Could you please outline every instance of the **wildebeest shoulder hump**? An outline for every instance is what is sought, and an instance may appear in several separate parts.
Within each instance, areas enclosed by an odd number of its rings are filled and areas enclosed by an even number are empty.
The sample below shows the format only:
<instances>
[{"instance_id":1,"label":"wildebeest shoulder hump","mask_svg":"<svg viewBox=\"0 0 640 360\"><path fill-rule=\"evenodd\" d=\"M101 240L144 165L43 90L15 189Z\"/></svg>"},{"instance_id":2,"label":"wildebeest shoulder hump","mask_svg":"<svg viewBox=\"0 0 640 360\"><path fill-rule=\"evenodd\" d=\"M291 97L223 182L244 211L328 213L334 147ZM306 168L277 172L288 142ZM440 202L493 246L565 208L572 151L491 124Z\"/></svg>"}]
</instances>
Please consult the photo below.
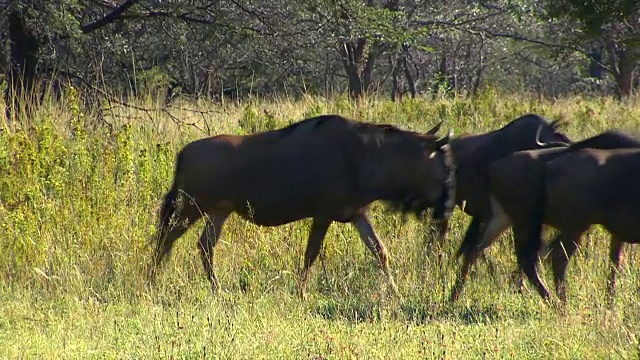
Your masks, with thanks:
<instances>
[{"instance_id":1,"label":"wildebeest shoulder hump","mask_svg":"<svg viewBox=\"0 0 640 360\"><path fill-rule=\"evenodd\" d=\"M283 136L289 135L295 132L296 130L305 129L311 130L312 129L316 129L329 123L336 123L347 124L351 122L350 120L339 115L322 115L320 116L312 117L292 124L288 126L278 130L279 134Z\"/></svg>"}]
</instances>

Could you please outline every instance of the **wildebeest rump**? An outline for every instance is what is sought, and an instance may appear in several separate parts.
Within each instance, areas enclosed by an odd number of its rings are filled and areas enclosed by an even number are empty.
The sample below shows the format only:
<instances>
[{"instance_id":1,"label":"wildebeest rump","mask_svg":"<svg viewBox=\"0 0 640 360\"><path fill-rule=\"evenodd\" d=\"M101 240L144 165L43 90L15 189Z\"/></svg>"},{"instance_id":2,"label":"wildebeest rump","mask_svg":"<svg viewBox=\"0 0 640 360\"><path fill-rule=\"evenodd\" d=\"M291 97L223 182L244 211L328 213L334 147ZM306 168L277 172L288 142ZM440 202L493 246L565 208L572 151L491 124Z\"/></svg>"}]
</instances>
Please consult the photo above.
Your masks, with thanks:
<instances>
[{"instance_id":1,"label":"wildebeest rump","mask_svg":"<svg viewBox=\"0 0 640 360\"><path fill-rule=\"evenodd\" d=\"M562 301L566 301L566 270L569 260L579 245L582 235L591 225L600 224L611 234L610 251L610 263L611 269L608 287L609 300L613 300L616 274L619 270L622 243L640 243L640 187L640 142L637 147L630 149L585 149L567 154L549 162L545 168L544 186L541 201L538 205L538 214L534 214L531 223L531 231L526 246L534 248L539 246L542 225L547 224L559 229L560 233L551 245L552 265L557 294ZM526 268L532 266L525 263Z\"/></svg>"},{"instance_id":2,"label":"wildebeest rump","mask_svg":"<svg viewBox=\"0 0 640 360\"><path fill-rule=\"evenodd\" d=\"M576 143L568 147L518 152L492 163L488 170L488 192L491 198L490 217L485 223L481 232L464 254L463 273L454 287L451 297L454 301L461 291L469 269L483 250L490 246L500 234L513 224L514 240L519 266L543 297L548 298L548 293L537 272L537 257L541 246L540 233L532 240L530 234L537 226L534 218L543 216L545 209L544 196L551 196L548 200L572 213L575 208L566 204L558 203L554 195L545 191L549 164L561 161L568 171L573 169L569 159L576 155L601 149L634 148L640 146L638 141L618 131L608 131ZM561 239L568 238L573 242L575 235L563 235L562 231L553 244L560 244ZM556 251L554 258L555 267L559 267L562 261ZM564 244L567 249L574 246ZM586 211L595 211L594 207Z\"/></svg>"},{"instance_id":3,"label":"wildebeest rump","mask_svg":"<svg viewBox=\"0 0 640 360\"><path fill-rule=\"evenodd\" d=\"M276 226L306 218L313 218L299 284L300 295L304 294L304 288L308 271L318 254L329 226L334 221L352 223L369 250L375 255L394 290L395 286L388 267L387 252L382 242L378 238L367 216L367 205L376 200L384 200L410 211L419 211L418 207L437 207L439 202L446 202L449 191L446 180L450 175L453 161L449 148L449 136L439 139L435 134L439 125L425 134L401 130L389 125L377 125L349 120L335 114L310 118L281 129L252 135L241 136L221 135L195 141L186 145L178 154L173 186L167 194L161 209L155 253L151 269L151 279L154 280L156 270L175 242L195 221L204 216L207 221L199 242L203 266L214 290L218 287L212 264L213 251L227 217L234 212L252 223L264 226Z\"/></svg>"}]
</instances>

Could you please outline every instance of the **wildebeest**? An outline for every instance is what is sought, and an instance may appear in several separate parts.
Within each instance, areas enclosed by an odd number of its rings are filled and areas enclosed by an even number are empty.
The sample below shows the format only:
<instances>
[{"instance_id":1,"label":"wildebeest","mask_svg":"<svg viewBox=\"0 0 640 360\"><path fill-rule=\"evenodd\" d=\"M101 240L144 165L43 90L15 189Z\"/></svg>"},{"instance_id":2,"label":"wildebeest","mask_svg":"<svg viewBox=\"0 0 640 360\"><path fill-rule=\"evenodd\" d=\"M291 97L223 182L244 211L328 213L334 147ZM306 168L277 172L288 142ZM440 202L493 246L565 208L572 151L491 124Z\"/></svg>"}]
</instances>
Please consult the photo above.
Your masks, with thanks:
<instances>
[{"instance_id":1,"label":"wildebeest","mask_svg":"<svg viewBox=\"0 0 640 360\"><path fill-rule=\"evenodd\" d=\"M402 130L390 125L378 125L351 120L337 115L326 115L307 119L278 130L243 136L221 135L195 141L186 145L178 154L173 185L167 194L160 211L155 254L151 267L151 280L155 279L155 272L178 238L199 218L205 217L206 225L198 243L204 268L214 292L218 286L212 263L213 251L227 217L234 212L255 225L276 226L307 218L313 218L299 283L299 294L303 295L309 269L316 259L329 226L334 221L353 224L367 247L376 257L392 288L397 291L388 266L387 251L373 229L367 214L368 205L377 200L383 200L409 211L420 211L428 207L442 207L447 201L452 188L446 180L452 176L453 160L449 148L449 135L439 139L435 134L440 124L425 134Z\"/></svg>"},{"instance_id":2,"label":"wildebeest","mask_svg":"<svg viewBox=\"0 0 640 360\"><path fill-rule=\"evenodd\" d=\"M608 287L609 300L613 300L616 274L619 270L622 243L640 243L640 187L640 142L637 147L632 149L586 149L570 153L549 162L545 168L544 189L538 209L544 209L544 213L533 216L528 243L538 246L541 228L544 222L560 230L560 234L551 245L552 265L557 294L562 301L566 301L566 270L569 260L577 248L583 233L592 225L600 224L611 234L610 251L610 261L611 269Z\"/></svg>"},{"instance_id":3,"label":"wildebeest","mask_svg":"<svg viewBox=\"0 0 640 360\"><path fill-rule=\"evenodd\" d=\"M490 132L479 134L468 134L451 139L451 149L456 160L455 191L455 202L466 213L474 217L464 237L471 236L477 232L477 225L488 207L488 198L484 181L487 166L493 161L518 151L530 149L536 149L557 143L570 143L568 137L559 131L562 125L559 121L549 122L542 117L534 114L527 114L513 120L501 128ZM448 224L443 219L447 215L435 209L433 216L438 224L437 235L441 242L445 240Z\"/></svg>"},{"instance_id":4,"label":"wildebeest","mask_svg":"<svg viewBox=\"0 0 640 360\"><path fill-rule=\"evenodd\" d=\"M483 219L488 218L489 200L485 183L487 167L491 162L517 151L547 147L571 143L570 139L560 131L563 123L559 121L550 122L542 117L535 114L527 114L513 120L501 128L490 132L479 134L467 134L456 138L451 141L451 148L456 159L455 192L455 202L466 214L473 216L467 229L462 243L458 251L458 255L468 250L469 246L478 235L479 225ZM445 241L448 224L446 220L449 214L434 209L433 217L436 224L437 237L441 243ZM491 265L489 259L484 259Z\"/></svg>"},{"instance_id":5,"label":"wildebeest","mask_svg":"<svg viewBox=\"0 0 640 360\"><path fill-rule=\"evenodd\" d=\"M566 147L518 152L494 162L489 166L487 180L491 215L483 224L478 236L471 240L464 257L464 263L462 273L451 294L451 300L455 300L461 291L469 269L484 249L490 246L497 237L512 224L514 235L514 243L519 266L543 298L549 298L549 294L537 272L537 258L542 244L540 237L543 223L560 229L560 235L551 243L552 257L558 295L562 300L566 299L564 288L564 275L568 259L575 250L581 235L591 225L605 220L598 218L607 205L607 210L615 210L615 204L605 201L600 197L615 186L623 180L615 180L614 172L603 153L612 154L626 151L621 148L640 148L640 142L618 131L608 131ZM590 165L581 165L574 160L585 157L592 159ZM612 243L612 260L619 249ZM603 187L598 191L593 187L587 191L587 184ZM566 201L565 196L573 197L574 202ZM585 201L578 210L578 199ZM625 238L624 242L633 242Z\"/></svg>"}]
</instances>

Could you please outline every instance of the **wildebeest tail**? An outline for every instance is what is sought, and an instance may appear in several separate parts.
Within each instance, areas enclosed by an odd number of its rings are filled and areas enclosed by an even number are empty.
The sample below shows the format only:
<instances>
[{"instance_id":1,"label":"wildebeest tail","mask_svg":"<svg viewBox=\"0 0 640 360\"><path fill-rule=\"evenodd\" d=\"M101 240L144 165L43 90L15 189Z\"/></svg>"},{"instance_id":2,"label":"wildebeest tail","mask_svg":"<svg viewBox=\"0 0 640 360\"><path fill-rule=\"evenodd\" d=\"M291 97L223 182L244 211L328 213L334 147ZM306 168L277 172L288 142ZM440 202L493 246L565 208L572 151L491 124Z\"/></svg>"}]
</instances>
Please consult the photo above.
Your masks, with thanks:
<instances>
[{"instance_id":1,"label":"wildebeest tail","mask_svg":"<svg viewBox=\"0 0 640 360\"><path fill-rule=\"evenodd\" d=\"M170 220L176 210L177 190L174 183L174 185L165 195L163 203L159 211L159 222L160 220L159 229L160 231L164 231L168 229Z\"/></svg>"},{"instance_id":2,"label":"wildebeest tail","mask_svg":"<svg viewBox=\"0 0 640 360\"><path fill-rule=\"evenodd\" d=\"M174 180L172 186L169 191L165 194L164 199L158 214L159 219L158 230L158 236L163 237L170 228L170 222L177 209L178 191L178 180L181 170L181 157L179 154L177 159L174 174Z\"/></svg>"}]
</instances>

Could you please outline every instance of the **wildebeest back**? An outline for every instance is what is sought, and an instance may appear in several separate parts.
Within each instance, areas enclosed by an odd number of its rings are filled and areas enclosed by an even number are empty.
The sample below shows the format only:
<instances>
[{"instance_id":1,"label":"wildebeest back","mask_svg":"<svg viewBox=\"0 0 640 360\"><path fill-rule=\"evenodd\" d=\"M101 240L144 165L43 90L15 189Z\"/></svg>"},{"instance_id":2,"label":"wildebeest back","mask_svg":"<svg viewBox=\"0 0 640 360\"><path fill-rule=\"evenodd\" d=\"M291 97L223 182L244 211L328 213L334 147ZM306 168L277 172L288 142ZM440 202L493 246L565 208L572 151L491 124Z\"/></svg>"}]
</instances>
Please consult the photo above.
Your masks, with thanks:
<instances>
[{"instance_id":1,"label":"wildebeest back","mask_svg":"<svg viewBox=\"0 0 640 360\"><path fill-rule=\"evenodd\" d=\"M182 169L181 174L192 174L175 180L198 203L213 205L223 201L243 216L263 225L276 225L312 216L323 216L340 219L343 214L323 213L327 209L343 208L348 202L351 211L372 201L378 182L403 182L403 187L425 187L418 181L424 177L423 169L412 166L426 151L417 142L393 136L394 128L377 128L373 131L361 132L358 127L367 125L346 121L325 121L326 117L318 117L285 129L245 137L225 135L196 141L183 148L178 160ZM388 179L381 178L376 169L390 167L405 168L406 178ZM395 148L404 148L404 156L384 151L384 146L392 141ZM384 194L391 198L397 194ZM416 184L411 184L413 176Z\"/></svg>"}]
</instances>

